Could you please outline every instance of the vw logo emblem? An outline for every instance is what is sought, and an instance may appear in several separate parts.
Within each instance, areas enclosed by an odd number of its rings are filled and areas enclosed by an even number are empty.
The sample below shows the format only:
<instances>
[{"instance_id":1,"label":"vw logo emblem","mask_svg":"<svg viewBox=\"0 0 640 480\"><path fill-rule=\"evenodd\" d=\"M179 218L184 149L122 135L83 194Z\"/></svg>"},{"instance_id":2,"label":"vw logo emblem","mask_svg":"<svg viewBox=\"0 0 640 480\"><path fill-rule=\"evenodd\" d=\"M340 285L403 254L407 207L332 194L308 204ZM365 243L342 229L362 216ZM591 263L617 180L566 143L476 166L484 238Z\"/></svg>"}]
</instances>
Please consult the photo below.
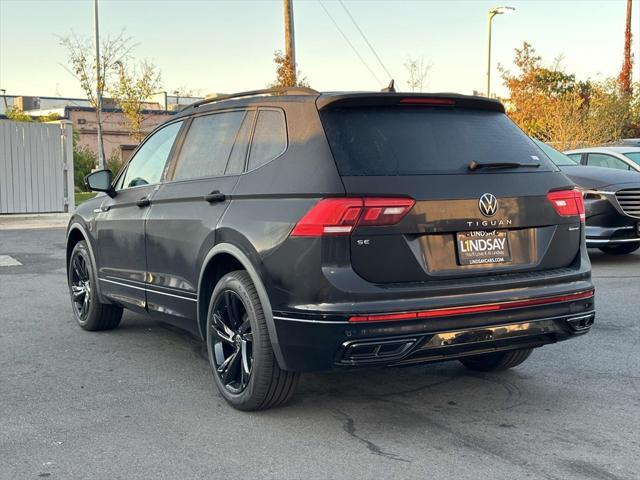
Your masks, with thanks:
<instances>
[{"instance_id":1,"label":"vw logo emblem","mask_svg":"<svg viewBox=\"0 0 640 480\"><path fill-rule=\"evenodd\" d=\"M478 206L480 211L484 216L489 217L493 216L497 213L498 207L498 203L497 199L494 195L489 193L485 193L480 197Z\"/></svg>"}]
</instances>

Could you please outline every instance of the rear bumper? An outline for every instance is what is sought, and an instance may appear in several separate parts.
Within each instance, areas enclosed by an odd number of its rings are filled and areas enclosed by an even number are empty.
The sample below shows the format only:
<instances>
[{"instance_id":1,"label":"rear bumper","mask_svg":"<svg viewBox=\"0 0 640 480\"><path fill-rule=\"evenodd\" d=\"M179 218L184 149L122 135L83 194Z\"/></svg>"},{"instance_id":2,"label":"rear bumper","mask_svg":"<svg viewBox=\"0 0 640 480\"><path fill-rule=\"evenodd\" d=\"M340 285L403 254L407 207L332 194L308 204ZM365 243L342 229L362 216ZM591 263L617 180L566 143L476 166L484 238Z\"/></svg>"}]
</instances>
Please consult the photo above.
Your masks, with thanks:
<instances>
[{"instance_id":1,"label":"rear bumper","mask_svg":"<svg viewBox=\"0 0 640 480\"><path fill-rule=\"evenodd\" d=\"M445 317L370 323L354 323L347 321L328 320L322 316L295 317L278 312L273 316L282 355L287 370L300 371L326 370L337 367L355 367L375 365L404 365L456 359L467 356L523 348L533 348L579 336L588 332L595 318L594 301L590 298L532 307L511 309L503 311Z\"/></svg>"}]
</instances>

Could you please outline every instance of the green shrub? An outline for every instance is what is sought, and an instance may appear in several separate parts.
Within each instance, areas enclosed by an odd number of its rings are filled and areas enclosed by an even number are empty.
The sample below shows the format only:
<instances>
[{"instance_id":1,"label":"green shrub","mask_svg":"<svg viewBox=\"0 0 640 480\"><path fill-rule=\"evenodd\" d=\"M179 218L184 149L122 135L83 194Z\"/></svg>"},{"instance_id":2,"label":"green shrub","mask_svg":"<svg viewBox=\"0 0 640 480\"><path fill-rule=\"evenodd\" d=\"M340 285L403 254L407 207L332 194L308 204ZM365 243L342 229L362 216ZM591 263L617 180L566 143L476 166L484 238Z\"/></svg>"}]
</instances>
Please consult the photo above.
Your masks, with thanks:
<instances>
[{"instance_id":1,"label":"green shrub","mask_svg":"<svg viewBox=\"0 0 640 480\"><path fill-rule=\"evenodd\" d=\"M87 191L84 183L84 179L95 167L97 163L97 158L96 154L87 148L74 145L73 157L74 167L74 182L76 191Z\"/></svg>"},{"instance_id":2,"label":"green shrub","mask_svg":"<svg viewBox=\"0 0 640 480\"><path fill-rule=\"evenodd\" d=\"M123 165L121 158L117 151L114 150L111 155L107 160L106 164L106 168L112 171L114 178L118 174L121 169Z\"/></svg>"}]
</instances>

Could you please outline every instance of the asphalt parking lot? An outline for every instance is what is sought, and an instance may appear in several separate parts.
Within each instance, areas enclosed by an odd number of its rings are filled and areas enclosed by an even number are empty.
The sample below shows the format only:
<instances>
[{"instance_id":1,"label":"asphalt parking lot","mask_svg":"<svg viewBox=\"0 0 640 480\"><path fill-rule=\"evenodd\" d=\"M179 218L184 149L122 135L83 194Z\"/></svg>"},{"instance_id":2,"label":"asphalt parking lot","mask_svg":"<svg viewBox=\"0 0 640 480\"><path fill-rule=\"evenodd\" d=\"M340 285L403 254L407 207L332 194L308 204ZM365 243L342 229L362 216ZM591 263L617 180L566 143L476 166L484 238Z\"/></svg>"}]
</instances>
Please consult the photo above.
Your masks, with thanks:
<instances>
[{"instance_id":1,"label":"asphalt parking lot","mask_svg":"<svg viewBox=\"0 0 640 480\"><path fill-rule=\"evenodd\" d=\"M229 408L215 389L201 342L179 331L127 312L119 329L103 333L84 332L74 324L67 293L64 262L65 229L0 230L0 256L9 255L23 265L0 267L0 479L85 479L300 478L581 479L607 480L640 478L640 253L616 259L593 251L598 315L593 331L587 337L538 349L527 362L515 370L498 374L471 373L455 362L417 367L305 375L294 399L287 407L259 413L242 413Z\"/></svg>"}]
</instances>

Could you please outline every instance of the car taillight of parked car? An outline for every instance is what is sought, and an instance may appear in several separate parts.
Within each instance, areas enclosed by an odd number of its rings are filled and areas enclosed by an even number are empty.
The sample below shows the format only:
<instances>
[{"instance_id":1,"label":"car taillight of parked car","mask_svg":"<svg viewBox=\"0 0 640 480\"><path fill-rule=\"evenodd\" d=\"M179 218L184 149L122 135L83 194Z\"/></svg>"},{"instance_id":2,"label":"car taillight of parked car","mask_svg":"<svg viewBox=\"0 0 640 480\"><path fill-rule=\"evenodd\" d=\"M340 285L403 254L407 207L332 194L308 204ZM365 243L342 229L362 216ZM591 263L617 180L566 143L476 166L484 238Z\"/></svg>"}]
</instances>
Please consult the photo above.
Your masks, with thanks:
<instances>
[{"instance_id":1,"label":"car taillight of parked car","mask_svg":"<svg viewBox=\"0 0 640 480\"><path fill-rule=\"evenodd\" d=\"M310 209L296 225L291 233L292 237L312 237L348 235L358 226L382 226L396 224L402 220L415 204L415 200L408 198L326 198L321 200Z\"/></svg>"},{"instance_id":2,"label":"car taillight of parked car","mask_svg":"<svg viewBox=\"0 0 640 480\"><path fill-rule=\"evenodd\" d=\"M553 191L548 193L547 197L554 207L556 211L560 216L567 217L578 216L583 223L585 220L585 208L582 193L577 190L573 189L569 190Z\"/></svg>"}]
</instances>

